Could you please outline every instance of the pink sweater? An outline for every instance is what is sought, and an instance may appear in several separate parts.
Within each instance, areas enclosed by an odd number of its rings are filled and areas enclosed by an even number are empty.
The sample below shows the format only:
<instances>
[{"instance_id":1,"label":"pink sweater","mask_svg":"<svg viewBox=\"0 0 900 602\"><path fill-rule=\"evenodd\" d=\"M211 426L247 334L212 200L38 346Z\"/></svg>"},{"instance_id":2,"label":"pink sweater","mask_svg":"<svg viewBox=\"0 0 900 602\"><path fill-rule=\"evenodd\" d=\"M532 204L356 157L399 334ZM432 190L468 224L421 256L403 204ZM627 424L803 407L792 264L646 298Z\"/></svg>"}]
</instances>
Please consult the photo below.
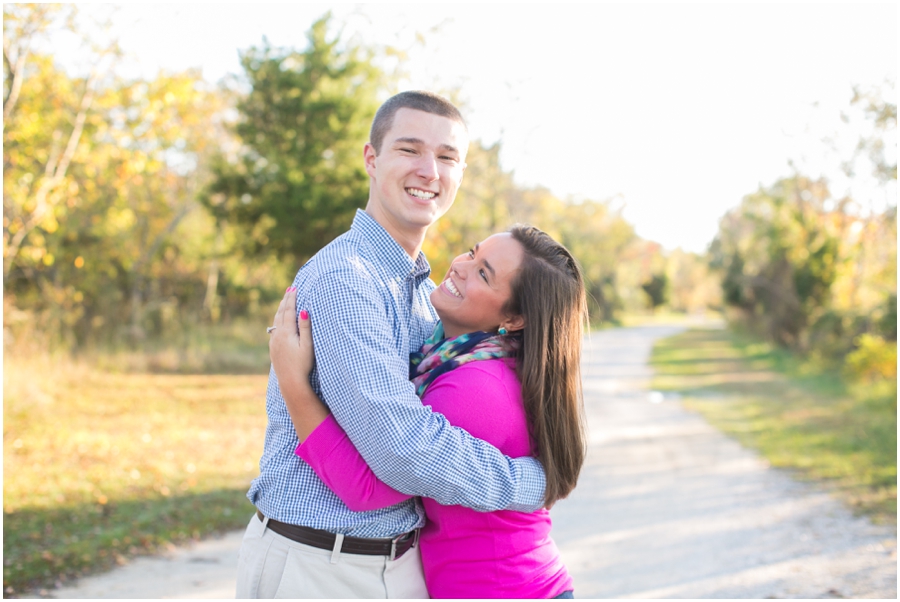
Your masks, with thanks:
<instances>
[{"instance_id":1,"label":"pink sweater","mask_svg":"<svg viewBox=\"0 0 900 602\"><path fill-rule=\"evenodd\" d=\"M550 537L551 519L545 508L532 513L505 511L482 513L460 506L443 506L426 497L423 502L428 519L419 539L426 583L431 596L439 598L551 598L573 588L572 581L560 559L556 546ZM437 378L426 392L422 402L446 416L451 423L488 442L510 457L531 456L527 421L521 399L521 387L514 371L504 360L485 360L465 364ZM295 450L352 511L361 511L386 507L410 498L378 480L333 417L329 417Z\"/></svg>"}]
</instances>

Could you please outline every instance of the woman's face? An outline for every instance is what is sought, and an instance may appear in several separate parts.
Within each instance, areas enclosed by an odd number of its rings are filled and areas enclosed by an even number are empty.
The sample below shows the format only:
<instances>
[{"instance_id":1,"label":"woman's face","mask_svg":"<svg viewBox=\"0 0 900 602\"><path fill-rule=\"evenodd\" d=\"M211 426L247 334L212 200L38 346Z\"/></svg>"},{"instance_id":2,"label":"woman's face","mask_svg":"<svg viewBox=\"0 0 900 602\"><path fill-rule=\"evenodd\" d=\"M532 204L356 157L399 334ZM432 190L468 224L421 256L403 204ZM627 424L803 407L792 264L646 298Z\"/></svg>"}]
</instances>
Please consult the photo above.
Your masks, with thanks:
<instances>
[{"instance_id":1,"label":"woman's face","mask_svg":"<svg viewBox=\"0 0 900 602\"><path fill-rule=\"evenodd\" d=\"M522 317L504 315L501 310L510 297L512 279L522 263L524 252L520 243L508 233L499 233L491 236L477 245L468 253L455 257L442 283L431 295L431 301L443 323L445 335L450 338L471 332L496 330L501 324L509 330L516 330L522 327Z\"/></svg>"}]
</instances>

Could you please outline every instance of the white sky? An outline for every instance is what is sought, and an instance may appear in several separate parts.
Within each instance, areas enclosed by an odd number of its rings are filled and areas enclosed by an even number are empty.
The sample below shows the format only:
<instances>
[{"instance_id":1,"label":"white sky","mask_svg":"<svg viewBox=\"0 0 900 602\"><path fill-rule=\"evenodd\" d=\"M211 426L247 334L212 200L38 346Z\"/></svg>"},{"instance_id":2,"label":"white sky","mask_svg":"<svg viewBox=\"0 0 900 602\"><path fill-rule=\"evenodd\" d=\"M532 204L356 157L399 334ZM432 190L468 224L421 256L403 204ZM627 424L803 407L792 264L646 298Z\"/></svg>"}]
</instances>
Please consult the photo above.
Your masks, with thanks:
<instances>
[{"instance_id":1,"label":"white sky","mask_svg":"<svg viewBox=\"0 0 900 602\"><path fill-rule=\"evenodd\" d=\"M502 161L521 184L542 184L561 197L617 198L640 235L665 245L701 252L715 235L719 218L745 195L790 173L789 158L813 174L823 170L833 175L838 190L848 184L833 173L836 162L820 139L844 127L845 142L856 142L838 116L848 108L852 84L873 85L897 76L897 8L895 4L553 4L427 5L369 4L238 5L234 4L127 5L115 14L113 31L145 77L152 77L160 67L173 71L198 66L210 82L240 71L237 51L260 43L264 35L273 45L303 48L310 23L330 8L344 31L368 45L389 45L409 51L409 78L401 88L460 89L472 136L489 143L502 139ZM857 195L885 195L860 186Z\"/></svg>"}]
</instances>

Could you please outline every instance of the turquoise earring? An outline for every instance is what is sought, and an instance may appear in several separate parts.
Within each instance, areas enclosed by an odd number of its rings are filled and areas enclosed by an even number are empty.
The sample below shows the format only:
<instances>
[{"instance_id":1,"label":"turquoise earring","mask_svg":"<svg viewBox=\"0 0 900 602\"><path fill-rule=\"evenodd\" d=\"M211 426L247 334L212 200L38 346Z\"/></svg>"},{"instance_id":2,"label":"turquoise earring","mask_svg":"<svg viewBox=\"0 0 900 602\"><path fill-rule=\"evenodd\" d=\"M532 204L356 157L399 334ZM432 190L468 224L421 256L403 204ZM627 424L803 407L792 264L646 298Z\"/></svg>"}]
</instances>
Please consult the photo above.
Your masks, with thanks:
<instances>
[{"instance_id":1,"label":"turquoise earring","mask_svg":"<svg viewBox=\"0 0 900 602\"><path fill-rule=\"evenodd\" d=\"M498 330L498 334L502 335L506 335L508 332L506 328L502 327L501 326Z\"/></svg>"}]
</instances>

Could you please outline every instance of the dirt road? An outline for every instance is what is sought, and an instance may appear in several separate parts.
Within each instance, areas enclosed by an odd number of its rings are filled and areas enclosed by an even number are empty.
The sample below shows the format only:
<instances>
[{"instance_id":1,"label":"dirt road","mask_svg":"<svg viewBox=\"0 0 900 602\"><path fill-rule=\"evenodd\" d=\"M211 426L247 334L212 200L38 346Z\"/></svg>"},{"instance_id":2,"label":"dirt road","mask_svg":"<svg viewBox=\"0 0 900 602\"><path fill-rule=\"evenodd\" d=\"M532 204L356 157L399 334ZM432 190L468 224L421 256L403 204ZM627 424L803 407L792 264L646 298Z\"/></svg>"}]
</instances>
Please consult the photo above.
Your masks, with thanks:
<instances>
[{"instance_id":1,"label":"dirt road","mask_svg":"<svg viewBox=\"0 0 900 602\"><path fill-rule=\"evenodd\" d=\"M823 490L792 480L786 473L769 468L763 460L706 424L698 415L685 411L677 400L648 392L646 387L651 373L646 364L653 341L679 331L671 327L647 327L606 331L594 334L585 351L584 382L591 437L589 461L574 494L554 509L554 537L576 582L576 597L697 598L748 598L897 597L896 531L853 516Z\"/></svg>"},{"instance_id":2,"label":"dirt road","mask_svg":"<svg viewBox=\"0 0 900 602\"><path fill-rule=\"evenodd\" d=\"M577 598L766 598L897 597L896 531L853 516L825 492L768 467L759 457L717 432L696 415L685 411L676 398L647 391L650 372L646 362L654 340L677 332L679 327L652 326L598 332L585 343L584 383L591 444L588 461L576 492L553 509L554 537L575 580ZM128 565L48 594L60 598L231 598L240 532L157 557L136 559Z\"/></svg>"}]
</instances>

